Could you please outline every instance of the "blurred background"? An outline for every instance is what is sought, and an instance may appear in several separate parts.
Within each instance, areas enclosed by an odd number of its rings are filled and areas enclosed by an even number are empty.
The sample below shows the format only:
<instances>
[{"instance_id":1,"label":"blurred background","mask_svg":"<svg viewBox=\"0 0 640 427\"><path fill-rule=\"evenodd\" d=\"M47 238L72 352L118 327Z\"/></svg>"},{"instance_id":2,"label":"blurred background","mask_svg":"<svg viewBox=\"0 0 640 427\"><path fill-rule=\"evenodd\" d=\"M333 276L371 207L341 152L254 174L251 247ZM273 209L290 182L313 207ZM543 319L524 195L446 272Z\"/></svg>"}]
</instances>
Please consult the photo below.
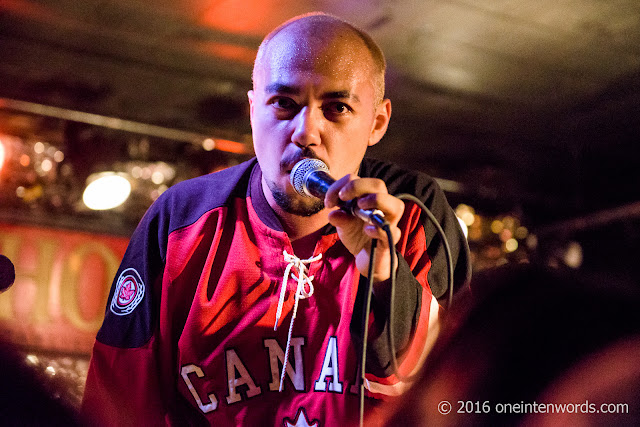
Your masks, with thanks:
<instances>
[{"instance_id":1,"label":"blurred background","mask_svg":"<svg viewBox=\"0 0 640 427\"><path fill-rule=\"evenodd\" d=\"M0 4L0 251L16 265L16 284L0 296L0 335L23 349L26 361L65 391L62 397L77 405L81 396L90 350L106 304L108 290L130 234L146 209L164 190L179 181L234 165L253 156L246 92L251 88L251 65L261 39L274 27L297 14L319 10L337 15L368 31L384 50L388 61L387 94L394 106L388 135L368 153L430 174L438 180L467 231L476 272L502 264L537 262L637 286L640 226L640 2L633 0L368 0L350 2L323 0L93 0L3 0Z\"/></svg>"}]
</instances>

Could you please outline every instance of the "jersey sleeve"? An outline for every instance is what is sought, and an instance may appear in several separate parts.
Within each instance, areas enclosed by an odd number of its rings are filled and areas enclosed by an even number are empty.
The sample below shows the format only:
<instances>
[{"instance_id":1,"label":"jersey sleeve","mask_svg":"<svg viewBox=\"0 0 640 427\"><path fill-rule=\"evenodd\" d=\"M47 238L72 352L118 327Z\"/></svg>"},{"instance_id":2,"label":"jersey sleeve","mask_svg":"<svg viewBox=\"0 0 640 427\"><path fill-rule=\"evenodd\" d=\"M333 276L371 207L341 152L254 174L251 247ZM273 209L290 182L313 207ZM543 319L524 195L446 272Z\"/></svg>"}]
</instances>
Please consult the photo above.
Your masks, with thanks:
<instances>
[{"instance_id":1,"label":"jersey sleeve","mask_svg":"<svg viewBox=\"0 0 640 427\"><path fill-rule=\"evenodd\" d=\"M161 383L158 349L158 290L161 283L164 266L164 247L166 240L161 210L156 205L147 212L133 234L111 288L103 324L97 335L90 364L81 411L84 420L90 425L161 425L164 417L166 396L161 395L160 390L168 390Z\"/></svg>"},{"instance_id":2,"label":"jersey sleeve","mask_svg":"<svg viewBox=\"0 0 640 427\"><path fill-rule=\"evenodd\" d=\"M365 385L371 394L381 397L398 395L411 385L406 379L417 372L438 335L438 315L447 296L448 284L448 264L442 239L434 225L429 221L425 222L426 216L415 202L405 201L405 212L399 224L403 234L396 247L398 261L394 305L394 324L389 324L391 285L390 280L374 286L371 314L368 319L369 329ZM470 257L467 242L454 213L441 190L433 179L423 174L408 176L395 170L391 170L386 173L390 180L385 179L391 194L408 193L419 198L435 217L443 230L451 250L453 266L453 287L456 292L468 284L471 273ZM366 279L361 277L351 327L354 340L361 341L362 315L367 286ZM398 369L397 373L392 365L389 337L389 327L394 340Z\"/></svg>"},{"instance_id":3,"label":"jersey sleeve","mask_svg":"<svg viewBox=\"0 0 640 427\"><path fill-rule=\"evenodd\" d=\"M176 425L202 424L198 414L184 409L190 403L178 392L175 384L178 342L197 285L190 282L179 288L171 278L170 269L190 255L179 246L171 248L171 236L195 223L208 212L223 205L238 192L244 196L248 178L256 162L254 158L241 164L214 174L209 174L181 182L171 187L156 200L145 214L134 232L112 285L103 323L97 335L88 374L81 412L90 425L163 425L176 423L175 414L182 414Z\"/></svg>"}]
</instances>

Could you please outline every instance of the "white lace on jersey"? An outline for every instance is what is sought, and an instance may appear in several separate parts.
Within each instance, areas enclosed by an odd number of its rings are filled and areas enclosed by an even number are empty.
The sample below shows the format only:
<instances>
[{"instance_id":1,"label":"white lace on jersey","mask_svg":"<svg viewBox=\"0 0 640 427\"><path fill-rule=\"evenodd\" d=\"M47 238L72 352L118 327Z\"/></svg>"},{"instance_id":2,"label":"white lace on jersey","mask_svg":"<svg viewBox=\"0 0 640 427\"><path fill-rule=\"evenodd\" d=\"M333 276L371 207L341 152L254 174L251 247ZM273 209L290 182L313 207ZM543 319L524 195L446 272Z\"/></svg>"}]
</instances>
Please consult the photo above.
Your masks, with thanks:
<instances>
[{"instance_id":1,"label":"white lace on jersey","mask_svg":"<svg viewBox=\"0 0 640 427\"><path fill-rule=\"evenodd\" d=\"M281 376L280 381L279 391L282 391L286 369L288 362L289 352L293 326L295 320L300 299L305 299L312 296L314 292L313 282L314 276L307 276L307 265L322 258L322 253L305 260L301 260L293 254L289 254L285 249L283 252L284 259L287 264L283 277L274 326L274 331L277 330L279 320L281 316L288 282L289 276L297 281L297 286L295 294L294 306L291 321L289 327L288 335ZM296 277L292 270L294 268L298 271L298 276Z\"/></svg>"}]
</instances>

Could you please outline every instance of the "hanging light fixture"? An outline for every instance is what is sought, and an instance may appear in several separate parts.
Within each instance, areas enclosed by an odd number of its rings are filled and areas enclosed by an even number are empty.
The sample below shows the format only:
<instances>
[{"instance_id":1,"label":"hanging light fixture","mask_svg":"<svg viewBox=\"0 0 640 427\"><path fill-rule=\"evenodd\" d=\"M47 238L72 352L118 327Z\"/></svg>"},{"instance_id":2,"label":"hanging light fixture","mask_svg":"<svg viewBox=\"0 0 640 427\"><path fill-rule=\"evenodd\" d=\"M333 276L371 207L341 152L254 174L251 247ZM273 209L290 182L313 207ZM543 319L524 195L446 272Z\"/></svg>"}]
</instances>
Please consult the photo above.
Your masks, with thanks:
<instances>
[{"instance_id":1,"label":"hanging light fixture","mask_svg":"<svg viewBox=\"0 0 640 427\"><path fill-rule=\"evenodd\" d=\"M127 200L131 192L131 184L127 175L123 173L109 172L100 172L89 176L87 180L88 184L83 193L83 202L89 209L96 210L105 210L112 209L121 205Z\"/></svg>"}]
</instances>

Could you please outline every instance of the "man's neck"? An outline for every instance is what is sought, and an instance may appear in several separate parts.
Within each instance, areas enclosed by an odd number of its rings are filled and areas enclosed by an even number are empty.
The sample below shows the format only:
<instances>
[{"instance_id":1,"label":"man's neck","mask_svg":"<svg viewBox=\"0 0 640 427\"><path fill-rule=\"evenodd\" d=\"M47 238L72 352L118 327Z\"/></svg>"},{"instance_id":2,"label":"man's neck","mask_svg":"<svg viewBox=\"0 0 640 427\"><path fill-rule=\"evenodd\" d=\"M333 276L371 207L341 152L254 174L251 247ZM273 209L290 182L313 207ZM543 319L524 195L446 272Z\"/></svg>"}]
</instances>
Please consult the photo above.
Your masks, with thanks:
<instances>
[{"instance_id":1,"label":"man's neck","mask_svg":"<svg viewBox=\"0 0 640 427\"><path fill-rule=\"evenodd\" d=\"M323 229L320 229L315 232L307 235L296 240L292 240L291 242L294 253L298 258L303 259L307 259L312 257L314 253L317 243L323 235Z\"/></svg>"},{"instance_id":2,"label":"man's neck","mask_svg":"<svg viewBox=\"0 0 640 427\"><path fill-rule=\"evenodd\" d=\"M328 224L328 210L325 209L319 213L308 217L304 217L280 212L276 211L284 230L288 235L291 241L295 241L308 235L314 233L323 228Z\"/></svg>"}]
</instances>

